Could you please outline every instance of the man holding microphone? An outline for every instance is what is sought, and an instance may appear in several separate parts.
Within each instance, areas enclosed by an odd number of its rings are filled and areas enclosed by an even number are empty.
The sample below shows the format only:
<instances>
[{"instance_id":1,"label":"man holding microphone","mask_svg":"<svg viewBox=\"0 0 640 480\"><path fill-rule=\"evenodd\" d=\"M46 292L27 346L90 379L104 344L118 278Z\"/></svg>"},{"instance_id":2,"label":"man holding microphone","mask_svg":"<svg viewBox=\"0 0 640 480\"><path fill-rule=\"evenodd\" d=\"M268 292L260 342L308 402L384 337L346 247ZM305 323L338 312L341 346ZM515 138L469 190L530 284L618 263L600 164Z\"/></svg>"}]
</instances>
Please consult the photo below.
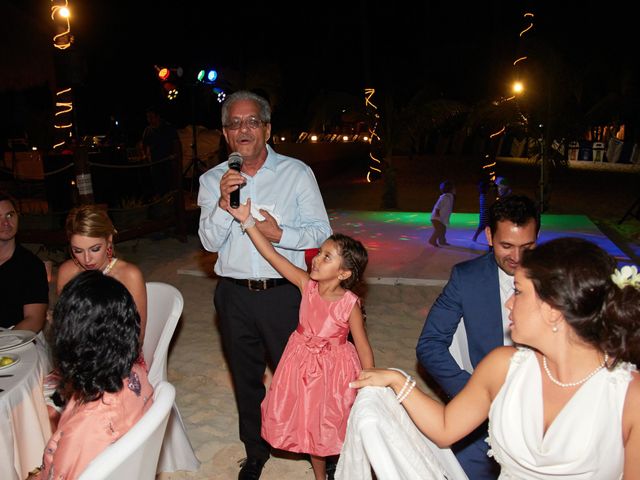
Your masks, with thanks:
<instances>
[{"instance_id":1,"label":"man holding microphone","mask_svg":"<svg viewBox=\"0 0 640 480\"><path fill-rule=\"evenodd\" d=\"M214 297L226 357L233 379L238 410L240 439L244 443L247 456L238 476L239 480L258 479L270 454L270 445L261 438L261 417L260 406L265 394L263 379L267 363L275 370L290 334L297 327L300 298L299 290L283 278L260 255L228 211L238 193L241 204L250 198L256 210L257 226L280 253L301 268L306 268L304 254L305 249L316 248L332 233L321 194L311 167L298 160L278 154L267 144L271 131L271 107L263 97L247 91L239 91L228 97L222 107L223 132L230 152L230 161L218 165L201 176L198 203L201 209L199 235L204 248L219 255L214 270L219 278Z\"/></svg>"}]
</instances>

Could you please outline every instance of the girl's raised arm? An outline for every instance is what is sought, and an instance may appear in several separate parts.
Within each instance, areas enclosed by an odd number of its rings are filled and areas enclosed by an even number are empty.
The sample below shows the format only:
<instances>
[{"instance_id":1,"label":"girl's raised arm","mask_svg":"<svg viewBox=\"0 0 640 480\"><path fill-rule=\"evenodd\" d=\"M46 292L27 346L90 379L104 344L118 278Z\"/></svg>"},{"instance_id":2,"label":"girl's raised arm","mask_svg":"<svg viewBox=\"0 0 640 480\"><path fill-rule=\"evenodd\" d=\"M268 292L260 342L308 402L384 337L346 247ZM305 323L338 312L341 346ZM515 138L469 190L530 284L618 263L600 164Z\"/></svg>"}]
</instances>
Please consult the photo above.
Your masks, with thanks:
<instances>
[{"instance_id":1,"label":"girl's raised arm","mask_svg":"<svg viewBox=\"0 0 640 480\"><path fill-rule=\"evenodd\" d=\"M306 270L301 269L277 252L271 243L259 230L255 225L255 221L251 215L251 200L247 198L247 203L235 209L229 208L227 210L230 214L240 222L243 229L249 236L259 253L285 278L295 285L302 291L309 278L309 275Z\"/></svg>"}]
</instances>

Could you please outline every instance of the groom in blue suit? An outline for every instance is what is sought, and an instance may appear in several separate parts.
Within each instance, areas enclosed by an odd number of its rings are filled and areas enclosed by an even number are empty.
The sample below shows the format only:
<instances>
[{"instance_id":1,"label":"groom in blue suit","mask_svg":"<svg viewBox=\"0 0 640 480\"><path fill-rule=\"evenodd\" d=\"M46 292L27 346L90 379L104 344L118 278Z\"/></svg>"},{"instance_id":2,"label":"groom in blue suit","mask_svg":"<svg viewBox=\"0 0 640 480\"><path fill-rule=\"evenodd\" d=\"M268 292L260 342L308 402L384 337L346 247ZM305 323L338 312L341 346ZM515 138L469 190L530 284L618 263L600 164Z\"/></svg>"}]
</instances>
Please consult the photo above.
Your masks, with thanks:
<instances>
[{"instance_id":1,"label":"groom in blue suit","mask_svg":"<svg viewBox=\"0 0 640 480\"><path fill-rule=\"evenodd\" d=\"M473 369L494 348L510 343L508 312L503 305L513 292L513 275L520 262L523 251L534 247L540 227L539 214L534 202L526 196L510 195L495 202L489 210L489 223L485 232L492 251L478 258L460 263L454 266L448 283L434 303L427 317L416 349L417 357L422 365L451 399L468 383L471 374L460 367L449 351L454 335L462 318L466 331L469 355ZM453 451L470 480L496 479L500 471L497 463L487 456L487 422L453 446Z\"/></svg>"}]
</instances>

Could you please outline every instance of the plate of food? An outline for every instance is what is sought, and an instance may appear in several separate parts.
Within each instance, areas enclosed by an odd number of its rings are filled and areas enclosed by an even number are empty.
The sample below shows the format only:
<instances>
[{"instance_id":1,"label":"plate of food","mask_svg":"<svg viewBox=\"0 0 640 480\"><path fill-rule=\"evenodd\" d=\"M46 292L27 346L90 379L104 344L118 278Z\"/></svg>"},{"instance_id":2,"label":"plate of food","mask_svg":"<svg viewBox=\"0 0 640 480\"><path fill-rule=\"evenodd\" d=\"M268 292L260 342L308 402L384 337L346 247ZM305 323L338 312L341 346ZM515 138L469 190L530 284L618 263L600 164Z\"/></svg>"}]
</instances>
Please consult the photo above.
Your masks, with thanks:
<instances>
[{"instance_id":1,"label":"plate of food","mask_svg":"<svg viewBox=\"0 0 640 480\"><path fill-rule=\"evenodd\" d=\"M0 352L5 351L19 347L33 340L36 336L35 332L28 330L5 330L0 332Z\"/></svg>"},{"instance_id":2,"label":"plate of food","mask_svg":"<svg viewBox=\"0 0 640 480\"><path fill-rule=\"evenodd\" d=\"M15 354L6 354L1 356L0 357L0 370L11 367L15 365L19 362L20 358L19 355Z\"/></svg>"}]
</instances>

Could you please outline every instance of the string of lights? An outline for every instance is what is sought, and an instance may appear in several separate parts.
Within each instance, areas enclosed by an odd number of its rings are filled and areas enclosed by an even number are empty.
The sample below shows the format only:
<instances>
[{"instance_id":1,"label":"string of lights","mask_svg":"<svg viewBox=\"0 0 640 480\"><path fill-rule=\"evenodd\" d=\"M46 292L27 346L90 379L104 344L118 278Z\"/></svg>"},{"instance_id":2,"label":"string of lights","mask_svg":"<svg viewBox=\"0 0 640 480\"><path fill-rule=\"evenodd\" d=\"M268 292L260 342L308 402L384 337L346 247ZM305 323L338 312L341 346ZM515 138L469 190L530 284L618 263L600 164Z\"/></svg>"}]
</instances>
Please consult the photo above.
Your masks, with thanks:
<instances>
[{"instance_id":1,"label":"string of lights","mask_svg":"<svg viewBox=\"0 0 640 480\"><path fill-rule=\"evenodd\" d=\"M64 146L67 140L72 137L73 120L73 93L71 87L59 86L55 94L56 98L55 104L56 110L54 117L54 130L57 132L53 147L55 149ZM68 1L64 0L63 4L55 0L51 0L51 18L57 28L57 32L53 37L53 46L57 49L63 51L71 47L72 43L72 38L70 24L70 13Z\"/></svg>"},{"instance_id":2,"label":"string of lights","mask_svg":"<svg viewBox=\"0 0 640 480\"><path fill-rule=\"evenodd\" d=\"M375 89L371 88L364 88L365 98L365 107L371 114L370 116L375 119L374 124L368 128L369 132L369 136L366 140L371 146L375 140L376 142L382 141L376 131L380 117L377 106L373 103L372 98L375 93ZM377 172L377 174L381 174L382 172L381 168L382 164L381 160L376 157L373 152L372 147L369 152L370 162L366 176L367 183L371 183L371 176L372 172Z\"/></svg>"},{"instance_id":3,"label":"string of lights","mask_svg":"<svg viewBox=\"0 0 640 480\"><path fill-rule=\"evenodd\" d=\"M70 19L70 11L68 7L68 1L65 0L63 5L56 2L56 0L51 0L51 18L57 25L62 27L62 31L54 35L53 42L54 47L64 51L71 46Z\"/></svg>"},{"instance_id":4,"label":"string of lights","mask_svg":"<svg viewBox=\"0 0 640 480\"><path fill-rule=\"evenodd\" d=\"M515 59L512 64L514 68L515 72L514 76L515 80L512 85L512 95L507 97L503 97L493 102L494 107L499 107L505 103L515 100L518 115L523 125L527 125L527 118L520 110L517 102L517 98L524 90L524 86L521 81L519 73L521 65L528 60L528 55L522 55ZM485 163L481 168L487 171L489 181L493 183L496 179L496 173L495 168L496 164L495 157L487 154L485 156ZM533 20L535 16L530 12L525 12L522 17L525 21L526 26L520 31L518 35L520 39L534 28ZM503 124L498 130L489 134L489 139L492 140L504 134L507 130L507 125Z\"/></svg>"}]
</instances>

